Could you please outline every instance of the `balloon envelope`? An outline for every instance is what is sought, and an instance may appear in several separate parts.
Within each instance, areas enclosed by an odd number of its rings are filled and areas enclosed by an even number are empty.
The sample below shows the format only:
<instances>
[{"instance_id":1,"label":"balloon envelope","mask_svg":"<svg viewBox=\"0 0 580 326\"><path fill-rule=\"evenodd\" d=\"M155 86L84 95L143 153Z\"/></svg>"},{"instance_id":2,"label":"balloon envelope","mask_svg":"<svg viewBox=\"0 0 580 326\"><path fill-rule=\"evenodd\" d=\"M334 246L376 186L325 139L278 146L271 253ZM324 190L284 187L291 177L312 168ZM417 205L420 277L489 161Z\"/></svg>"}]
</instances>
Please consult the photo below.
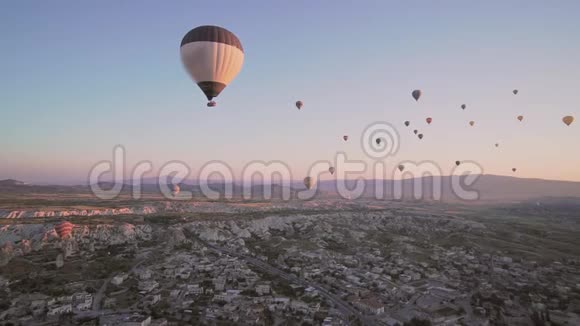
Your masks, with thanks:
<instances>
[{"instance_id":1,"label":"balloon envelope","mask_svg":"<svg viewBox=\"0 0 580 326\"><path fill-rule=\"evenodd\" d=\"M562 121L568 126L573 123L574 119L574 117L572 116L567 116L563 117Z\"/></svg>"},{"instance_id":2,"label":"balloon envelope","mask_svg":"<svg viewBox=\"0 0 580 326\"><path fill-rule=\"evenodd\" d=\"M419 98L420 98L422 93L421 90L416 89L418 90L413 90L412 92L412 96L417 102Z\"/></svg>"},{"instance_id":3,"label":"balloon envelope","mask_svg":"<svg viewBox=\"0 0 580 326\"><path fill-rule=\"evenodd\" d=\"M417 134L418 132L419 131L415 129L413 132L415 133L413 134Z\"/></svg>"},{"instance_id":4,"label":"balloon envelope","mask_svg":"<svg viewBox=\"0 0 580 326\"><path fill-rule=\"evenodd\" d=\"M458 167L459 166L461 162L459 161L455 161L455 163Z\"/></svg>"},{"instance_id":5,"label":"balloon envelope","mask_svg":"<svg viewBox=\"0 0 580 326\"><path fill-rule=\"evenodd\" d=\"M343 138L344 141L347 141L348 140L348 136L346 135L344 135Z\"/></svg>"},{"instance_id":6,"label":"balloon envelope","mask_svg":"<svg viewBox=\"0 0 580 326\"><path fill-rule=\"evenodd\" d=\"M334 167L330 167L329 170L329 171L332 175L333 173L334 175L335 169Z\"/></svg>"},{"instance_id":7,"label":"balloon envelope","mask_svg":"<svg viewBox=\"0 0 580 326\"><path fill-rule=\"evenodd\" d=\"M464 111L466 107L466 104L462 104L461 107Z\"/></svg>"},{"instance_id":8,"label":"balloon envelope","mask_svg":"<svg viewBox=\"0 0 580 326\"><path fill-rule=\"evenodd\" d=\"M429 116L427 119L426 117L426 122L429 124L431 124L432 120L431 116L430 118Z\"/></svg>"},{"instance_id":9,"label":"balloon envelope","mask_svg":"<svg viewBox=\"0 0 580 326\"><path fill-rule=\"evenodd\" d=\"M518 170L516 168L512 168L512 171L515 172Z\"/></svg>"},{"instance_id":10,"label":"balloon envelope","mask_svg":"<svg viewBox=\"0 0 580 326\"><path fill-rule=\"evenodd\" d=\"M311 177L308 177L304 178L304 185L305 185L307 189L311 189L314 185L315 184L313 179Z\"/></svg>"},{"instance_id":11,"label":"balloon envelope","mask_svg":"<svg viewBox=\"0 0 580 326\"><path fill-rule=\"evenodd\" d=\"M524 117L521 115L520 115L516 118L521 122L522 121Z\"/></svg>"},{"instance_id":12,"label":"balloon envelope","mask_svg":"<svg viewBox=\"0 0 580 326\"><path fill-rule=\"evenodd\" d=\"M519 91L516 89L515 89L512 91L514 95L517 95Z\"/></svg>"},{"instance_id":13,"label":"balloon envelope","mask_svg":"<svg viewBox=\"0 0 580 326\"><path fill-rule=\"evenodd\" d=\"M180 53L182 62L185 69L203 92L209 101L218 96L223 90L236 76L240 71L242 67L244 59L244 54L242 45L239 39L231 32L224 28L217 26L199 26L188 32L183 38L180 47Z\"/></svg>"},{"instance_id":14,"label":"balloon envelope","mask_svg":"<svg viewBox=\"0 0 580 326\"><path fill-rule=\"evenodd\" d=\"M295 104L298 109L300 110L303 106L303 102L301 101L297 101Z\"/></svg>"},{"instance_id":15,"label":"balloon envelope","mask_svg":"<svg viewBox=\"0 0 580 326\"><path fill-rule=\"evenodd\" d=\"M73 224L67 221L63 221L55 227L55 229L60 238L63 238L71 234L74 226Z\"/></svg>"},{"instance_id":16,"label":"balloon envelope","mask_svg":"<svg viewBox=\"0 0 580 326\"><path fill-rule=\"evenodd\" d=\"M410 124L410 122L408 121L406 121L404 122L405 126L409 126Z\"/></svg>"},{"instance_id":17,"label":"balloon envelope","mask_svg":"<svg viewBox=\"0 0 580 326\"><path fill-rule=\"evenodd\" d=\"M398 168L401 172L404 170L404 165L399 165Z\"/></svg>"},{"instance_id":18,"label":"balloon envelope","mask_svg":"<svg viewBox=\"0 0 580 326\"><path fill-rule=\"evenodd\" d=\"M470 126L472 126L476 123L473 121L471 121L469 122Z\"/></svg>"},{"instance_id":19,"label":"balloon envelope","mask_svg":"<svg viewBox=\"0 0 580 326\"><path fill-rule=\"evenodd\" d=\"M424 138L423 137L423 134L419 134L418 137L420 139Z\"/></svg>"}]
</instances>

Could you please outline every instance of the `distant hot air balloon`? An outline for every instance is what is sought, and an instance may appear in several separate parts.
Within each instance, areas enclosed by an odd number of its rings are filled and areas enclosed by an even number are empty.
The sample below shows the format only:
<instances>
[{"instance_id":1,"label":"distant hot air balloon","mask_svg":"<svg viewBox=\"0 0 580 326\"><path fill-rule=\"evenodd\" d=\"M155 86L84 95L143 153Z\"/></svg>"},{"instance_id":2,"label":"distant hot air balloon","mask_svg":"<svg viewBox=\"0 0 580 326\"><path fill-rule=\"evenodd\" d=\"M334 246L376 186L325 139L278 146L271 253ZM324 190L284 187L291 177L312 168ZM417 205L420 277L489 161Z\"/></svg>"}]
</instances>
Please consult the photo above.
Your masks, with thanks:
<instances>
[{"instance_id":1,"label":"distant hot air balloon","mask_svg":"<svg viewBox=\"0 0 580 326\"><path fill-rule=\"evenodd\" d=\"M175 196L180 193L180 189L179 185L175 184L172 187L172 195Z\"/></svg>"},{"instance_id":2,"label":"distant hot air balloon","mask_svg":"<svg viewBox=\"0 0 580 326\"><path fill-rule=\"evenodd\" d=\"M74 226L73 224L67 221L63 221L54 228L61 239L66 237L70 235Z\"/></svg>"},{"instance_id":3,"label":"distant hot air balloon","mask_svg":"<svg viewBox=\"0 0 580 326\"><path fill-rule=\"evenodd\" d=\"M380 145L381 141L381 139L379 138L376 139L376 144L379 145Z\"/></svg>"},{"instance_id":4,"label":"distant hot air balloon","mask_svg":"<svg viewBox=\"0 0 580 326\"><path fill-rule=\"evenodd\" d=\"M412 91L412 97L417 101L418 101L422 93L421 90L420 90L417 89Z\"/></svg>"},{"instance_id":5,"label":"distant hot air balloon","mask_svg":"<svg viewBox=\"0 0 580 326\"><path fill-rule=\"evenodd\" d=\"M461 107L464 111L466 108L466 104L462 104Z\"/></svg>"},{"instance_id":6,"label":"distant hot air balloon","mask_svg":"<svg viewBox=\"0 0 580 326\"><path fill-rule=\"evenodd\" d=\"M574 119L574 117L572 116L566 116L562 118L562 121L568 126L573 123Z\"/></svg>"},{"instance_id":7,"label":"distant hot air balloon","mask_svg":"<svg viewBox=\"0 0 580 326\"><path fill-rule=\"evenodd\" d=\"M409 126L410 124L410 122L408 121L406 121L404 122L405 126Z\"/></svg>"},{"instance_id":8,"label":"distant hot air balloon","mask_svg":"<svg viewBox=\"0 0 580 326\"><path fill-rule=\"evenodd\" d=\"M314 185L315 184L313 179L311 177L308 177L304 178L304 185L305 185L307 189L311 189Z\"/></svg>"},{"instance_id":9,"label":"distant hot air balloon","mask_svg":"<svg viewBox=\"0 0 580 326\"><path fill-rule=\"evenodd\" d=\"M344 141L347 141L348 139L348 135L344 135L343 138Z\"/></svg>"},{"instance_id":10,"label":"distant hot air balloon","mask_svg":"<svg viewBox=\"0 0 580 326\"><path fill-rule=\"evenodd\" d=\"M517 115L517 119L521 122L524 118L523 115L519 115L518 117Z\"/></svg>"},{"instance_id":11,"label":"distant hot air balloon","mask_svg":"<svg viewBox=\"0 0 580 326\"><path fill-rule=\"evenodd\" d=\"M512 171L515 172L518 170L516 168L512 168Z\"/></svg>"},{"instance_id":12,"label":"distant hot air balloon","mask_svg":"<svg viewBox=\"0 0 580 326\"><path fill-rule=\"evenodd\" d=\"M335 168L333 167L329 167L329 171L331 174L332 176L334 174L335 170Z\"/></svg>"},{"instance_id":13,"label":"distant hot air balloon","mask_svg":"<svg viewBox=\"0 0 580 326\"><path fill-rule=\"evenodd\" d=\"M419 131L415 129L413 132L415 133L413 134L417 134L418 132Z\"/></svg>"},{"instance_id":14,"label":"distant hot air balloon","mask_svg":"<svg viewBox=\"0 0 580 326\"><path fill-rule=\"evenodd\" d=\"M236 76L240 71L242 67L244 59L244 54L242 45L239 39L231 32L224 28L216 26L199 26L188 32L182 39L180 49L181 59L185 68L189 74L206 96L209 102L208 106L215 106L215 102L211 100L218 96L223 90Z\"/></svg>"},{"instance_id":15,"label":"distant hot air balloon","mask_svg":"<svg viewBox=\"0 0 580 326\"><path fill-rule=\"evenodd\" d=\"M474 126L475 122L474 121L470 121L469 124L470 126Z\"/></svg>"},{"instance_id":16,"label":"distant hot air balloon","mask_svg":"<svg viewBox=\"0 0 580 326\"><path fill-rule=\"evenodd\" d=\"M296 104L296 107L300 110L303 106L303 102L301 101L296 101L295 106Z\"/></svg>"},{"instance_id":17,"label":"distant hot air balloon","mask_svg":"<svg viewBox=\"0 0 580 326\"><path fill-rule=\"evenodd\" d=\"M423 139L423 134L419 134L418 137L419 139Z\"/></svg>"},{"instance_id":18,"label":"distant hot air balloon","mask_svg":"<svg viewBox=\"0 0 580 326\"><path fill-rule=\"evenodd\" d=\"M429 124L431 124L432 120L431 116L430 118L429 116L427 119L426 117L426 122Z\"/></svg>"},{"instance_id":19,"label":"distant hot air balloon","mask_svg":"<svg viewBox=\"0 0 580 326\"><path fill-rule=\"evenodd\" d=\"M495 143L495 147L499 147L499 144L497 143Z\"/></svg>"},{"instance_id":20,"label":"distant hot air balloon","mask_svg":"<svg viewBox=\"0 0 580 326\"><path fill-rule=\"evenodd\" d=\"M458 166L462 163L460 161L455 161L456 166Z\"/></svg>"},{"instance_id":21,"label":"distant hot air balloon","mask_svg":"<svg viewBox=\"0 0 580 326\"><path fill-rule=\"evenodd\" d=\"M398 169L402 172L404 169L404 164L403 166L402 164L398 166Z\"/></svg>"},{"instance_id":22,"label":"distant hot air balloon","mask_svg":"<svg viewBox=\"0 0 580 326\"><path fill-rule=\"evenodd\" d=\"M517 95L519 91L516 89L515 89L512 91L514 95Z\"/></svg>"}]
</instances>

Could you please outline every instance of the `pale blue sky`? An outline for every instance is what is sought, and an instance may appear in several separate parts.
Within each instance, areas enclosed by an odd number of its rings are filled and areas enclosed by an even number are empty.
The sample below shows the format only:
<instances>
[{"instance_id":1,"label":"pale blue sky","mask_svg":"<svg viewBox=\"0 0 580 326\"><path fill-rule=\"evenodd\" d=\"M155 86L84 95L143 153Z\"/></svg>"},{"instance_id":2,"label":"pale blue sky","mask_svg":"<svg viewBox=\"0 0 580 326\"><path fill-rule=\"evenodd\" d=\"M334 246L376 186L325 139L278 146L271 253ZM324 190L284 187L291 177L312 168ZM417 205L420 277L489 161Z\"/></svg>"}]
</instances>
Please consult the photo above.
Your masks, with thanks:
<instances>
[{"instance_id":1,"label":"pale blue sky","mask_svg":"<svg viewBox=\"0 0 580 326\"><path fill-rule=\"evenodd\" d=\"M224 160L237 171L251 160L280 160L286 162L299 180L313 161L331 159L337 151L345 151L352 159L366 159L360 147L360 136L365 125L381 120L396 124L401 135L401 150L388 164L394 166L401 160L433 160L448 170L456 159L478 161L487 173L511 175L511 167L518 167L518 176L580 181L579 121L567 128L561 122L562 115L580 115L580 1L365 1L361 2L315 1L268 2L264 1L4 1L0 3L0 179L9 177L31 182L84 182L92 164L110 158L114 144L126 146L129 161L152 160L156 168L169 160L182 160L195 169L210 160ZM182 69L178 51L181 38L190 28L206 24L220 25L234 32L242 41L246 57L242 72L218 98L218 108L207 110L205 97ZM409 92L418 87L425 93L419 104L413 101ZM417 126L426 136L419 142L410 130ZM301 112L294 108L294 102L300 98L306 104ZM423 119L432 115L434 123L427 127ZM522 125L514 118L519 114L526 116ZM349 143L341 142L343 133L351 136ZM476 128L467 127L468 120L476 120ZM412 120L411 128L403 127L404 120ZM510 93L515 87L521 91L516 97ZM469 106L464 112L458 107L464 102Z\"/></svg>"}]
</instances>

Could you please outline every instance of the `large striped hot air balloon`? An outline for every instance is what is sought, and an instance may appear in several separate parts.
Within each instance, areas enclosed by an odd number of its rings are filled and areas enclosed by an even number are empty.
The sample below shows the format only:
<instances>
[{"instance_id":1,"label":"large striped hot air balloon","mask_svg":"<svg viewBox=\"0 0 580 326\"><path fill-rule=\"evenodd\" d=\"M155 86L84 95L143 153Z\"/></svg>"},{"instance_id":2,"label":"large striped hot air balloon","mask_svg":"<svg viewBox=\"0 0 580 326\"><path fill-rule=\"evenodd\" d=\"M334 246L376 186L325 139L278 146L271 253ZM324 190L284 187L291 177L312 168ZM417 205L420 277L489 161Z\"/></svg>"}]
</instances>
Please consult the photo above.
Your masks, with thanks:
<instances>
[{"instance_id":1,"label":"large striped hot air balloon","mask_svg":"<svg viewBox=\"0 0 580 326\"><path fill-rule=\"evenodd\" d=\"M67 221L63 221L54 228L61 239L66 237L70 235L74 226L73 224Z\"/></svg>"},{"instance_id":2,"label":"large striped hot air balloon","mask_svg":"<svg viewBox=\"0 0 580 326\"><path fill-rule=\"evenodd\" d=\"M209 102L207 106L215 106L215 102L211 100L218 96L222 91L235 77L240 71L242 67L244 59L244 54L242 45L239 39L232 33L224 28L216 26L199 26L188 32L182 39L180 52L182 61L185 68L192 78L205 94Z\"/></svg>"}]
</instances>

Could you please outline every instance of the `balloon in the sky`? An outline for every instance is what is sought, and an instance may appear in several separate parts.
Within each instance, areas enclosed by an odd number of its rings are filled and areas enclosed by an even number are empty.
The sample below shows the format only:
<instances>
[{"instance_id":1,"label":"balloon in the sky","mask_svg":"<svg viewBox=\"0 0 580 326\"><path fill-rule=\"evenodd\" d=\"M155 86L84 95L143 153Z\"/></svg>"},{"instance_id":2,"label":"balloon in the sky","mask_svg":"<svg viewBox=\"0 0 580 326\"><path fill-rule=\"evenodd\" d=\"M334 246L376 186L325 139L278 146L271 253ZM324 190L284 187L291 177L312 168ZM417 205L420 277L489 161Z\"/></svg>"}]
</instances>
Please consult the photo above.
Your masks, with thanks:
<instances>
[{"instance_id":1,"label":"balloon in the sky","mask_svg":"<svg viewBox=\"0 0 580 326\"><path fill-rule=\"evenodd\" d=\"M172 195L175 196L180 193L180 189L179 185L175 184L172 187Z\"/></svg>"},{"instance_id":2,"label":"balloon in the sky","mask_svg":"<svg viewBox=\"0 0 580 326\"><path fill-rule=\"evenodd\" d=\"M464 111L466 108L466 104L462 104L461 107Z\"/></svg>"},{"instance_id":3,"label":"balloon in the sky","mask_svg":"<svg viewBox=\"0 0 580 326\"><path fill-rule=\"evenodd\" d=\"M331 174L332 176L334 174L335 170L335 168L333 167L329 167L329 171Z\"/></svg>"},{"instance_id":4,"label":"balloon in the sky","mask_svg":"<svg viewBox=\"0 0 580 326\"><path fill-rule=\"evenodd\" d=\"M523 115L519 115L518 117L517 115L517 119L521 122L524 118Z\"/></svg>"},{"instance_id":5,"label":"balloon in the sky","mask_svg":"<svg viewBox=\"0 0 580 326\"><path fill-rule=\"evenodd\" d=\"M419 134L418 137L419 139L423 139L423 134Z\"/></svg>"},{"instance_id":6,"label":"balloon in the sky","mask_svg":"<svg viewBox=\"0 0 580 326\"><path fill-rule=\"evenodd\" d=\"M474 121L470 121L469 124L470 126L474 126L475 122Z\"/></svg>"},{"instance_id":7,"label":"balloon in the sky","mask_svg":"<svg viewBox=\"0 0 580 326\"><path fill-rule=\"evenodd\" d=\"M402 164L398 166L398 169L402 172L404 169L404 164L403 166Z\"/></svg>"},{"instance_id":8,"label":"balloon in the sky","mask_svg":"<svg viewBox=\"0 0 580 326\"><path fill-rule=\"evenodd\" d=\"M180 51L181 57L184 67L206 96L209 102L207 106L215 106L215 102L211 100L218 96L223 90L236 76L240 71L242 67L244 59L244 54L242 45L239 39L231 32L224 28L216 26L199 26L188 32L182 39Z\"/></svg>"},{"instance_id":9,"label":"balloon in the sky","mask_svg":"<svg viewBox=\"0 0 580 326\"><path fill-rule=\"evenodd\" d=\"M343 138L344 141L347 141L348 139L348 135L344 135Z\"/></svg>"},{"instance_id":10,"label":"balloon in the sky","mask_svg":"<svg viewBox=\"0 0 580 326\"><path fill-rule=\"evenodd\" d=\"M315 184L314 180L310 177L306 177L305 179L304 177L304 185L305 185L307 189L311 189L314 185Z\"/></svg>"},{"instance_id":11,"label":"balloon in the sky","mask_svg":"<svg viewBox=\"0 0 580 326\"><path fill-rule=\"evenodd\" d=\"M410 122L408 121L406 121L404 122L405 126L409 126L410 124Z\"/></svg>"},{"instance_id":12,"label":"balloon in the sky","mask_svg":"<svg viewBox=\"0 0 580 326\"><path fill-rule=\"evenodd\" d=\"M431 124L432 120L431 116L430 118L429 116L427 119L426 117L426 122L429 124Z\"/></svg>"},{"instance_id":13,"label":"balloon in the sky","mask_svg":"<svg viewBox=\"0 0 580 326\"><path fill-rule=\"evenodd\" d=\"M417 101L418 101L422 93L421 90L420 90L417 89L412 91L412 97Z\"/></svg>"},{"instance_id":14,"label":"balloon in the sky","mask_svg":"<svg viewBox=\"0 0 580 326\"><path fill-rule=\"evenodd\" d=\"M462 163L460 161L455 161L456 166L458 166Z\"/></svg>"},{"instance_id":15,"label":"balloon in the sky","mask_svg":"<svg viewBox=\"0 0 580 326\"><path fill-rule=\"evenodd\" d=\"M296 101L295 106L296 104L296 107L300 110L303 106L303 102L301 101Z\"/></svg>"},{"instance_id":16,"label":"balloon in the sky","mask_svg":"<svg viewBox=\"0 0 580 326\"><path fill-rule=\"evenodd\" d=\"M63 221L55 227L55 229L60 238L64 238L72 233L72 230L74 226L73 224L67 221Z\"/></svg>"},{"instance_id":17,"label":"balloon in the sky","mask_svg":"<svg viewBox=\"0 0 580 326\"><path fill-rule=\"evenodd\" d=\"M512 168L512 171L515 172L518 170L516 168Z\"/></svg>"},{"instance_id":18,"label":"balloon in the sky","mask_svg":"<svg viewBox=\"0 0 580 326\"><path fill-rule=\"evenodd\" d=\"M381 139L379 138L376 139L376 144L379 145L380 145L381 141Z\"/></svg>"},{"instance_id":19,"label":"balloon in the sky","mask_svg":"<svg viewBox=\"0 0 580 326\"><path fill-rule=\"evenodd\" d=\"M517 95L519 91L516 89L515 89L512 91L514 95Z\"/></svg>"},{"instance_id":20,"label":"balloon in the sky","mask_svg":"<svg viewBox=\"0 0 580 326\"><path fill-rule=\"evenodd\" d=\"M415 133L413 134L417 134L418 132L419 131L415 129L413 132Z\"/></svg>"},{"instance_id":21,"label":"balloon in the sky","mask_svg":"<svg viewBox=\"0 0 580 326\"><path fill-rule=\"evenodd\" d=\"M566 116L562 118L562 121L568 126L573 123L574 119L574 117L572 116Z\"/></svg>"},{"instance_id":22,"label":"balloon in the sky","mask_svg":"<svg viewBox=\"0 0 580 326\"><path fill-rule=\"evenodd\" d=\"M495 147L499 147L499 143L495 143Z\"/></svg>"}]
</instances>

